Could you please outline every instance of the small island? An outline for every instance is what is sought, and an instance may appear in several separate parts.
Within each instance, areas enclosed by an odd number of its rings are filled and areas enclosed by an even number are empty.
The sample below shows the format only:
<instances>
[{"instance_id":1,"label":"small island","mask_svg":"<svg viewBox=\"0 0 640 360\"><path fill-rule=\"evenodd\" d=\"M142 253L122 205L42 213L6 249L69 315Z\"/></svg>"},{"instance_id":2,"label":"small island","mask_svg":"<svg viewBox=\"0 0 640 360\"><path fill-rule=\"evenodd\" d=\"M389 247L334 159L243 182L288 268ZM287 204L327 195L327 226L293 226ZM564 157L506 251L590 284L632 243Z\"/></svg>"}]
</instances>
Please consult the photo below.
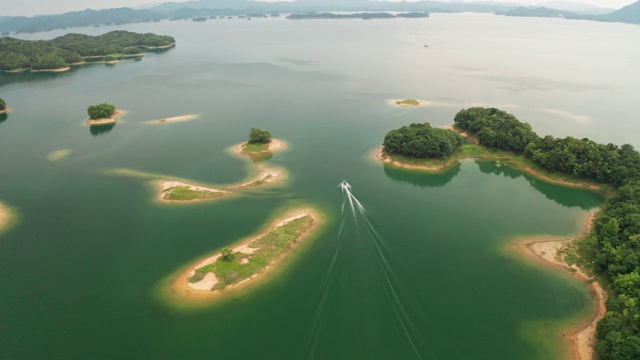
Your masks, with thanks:
<instances>
[{"instance_id":1,"label":"small island","mask_svg":"<svg viewBox=\"0 0 640 360\"><path fill-rule=\"evenodd\" d=\"M427 102L423 100L413 99L399 99L397 100L392 100L392 103L398 106L403 107L411 107L423 105Z\"/></svg>"},{"instance_id":2,"label":"small island","mask_svg":"<svg viewBox=\"0 0 640 360\"><path fill-rule=\"evenodd\" d=\"M450 129L435 128L427 123L420 124L415 123L389 132L386 135L383 142L383 147L378 150L376 156L384 163L400 167L436 171L441 170L455 162L450 160L451 156L463 146L463 137L457 132Z\"/></svg>"},{"instance_id":3,"label":"small island","mask_svg":"<svg viewBox=\"0 0 640 360\"><path fill-rule=\"evenodd\" d=\"M5 99L0 98L0 115L8 113L9 109L4 100Z\"/></svg>"},{"instance_id":4,"label":"small island","mask_svg":"<svg viewBox=\"0 0 640 360\"><path fill-rule=\"evenodd\" d=\"M89 106L87 110L89 117L84 123L91 126L96 126L111 125L115 124L120 116L124 114L124 111L115 109L117 108L113 104L103 103L102 104Z\"/></svg>"},{"instance_id":5,"label":"small island","mask_svg":"<svg viewBox=\"0 0 640 360\"><path fill-rule=\"evenodd\" d=\"M274 152L283 148L285 144L281 141L274 139L269 131L256 128L251 128L248 141L235 147L236 151L240 154L251 158L256 161L266 159Z\"/></svg>"},{"instance_id":6,"label":"small island","mask_svg":"<svg viewBox=\"0 0 640 360\"><path fill-rule=\"evenodd\" d=\"M267 230L242 242L237 245L223 248L210 255L172 276L167 289L168 295L179 300L193 302L212 300L228 289L237 287L253 279L266 272L287 253L304 239L309 238L317 228L322 219L319 213L309 208L289 210L285 215L267 227Z\"/></svg>"},{"instance_id":7,"label":"small island","mask_svg":"<svg viewBox=\"0 0 640 360\"><path fill-rule=\"evenodd\" d=\"M163 201L172 202L184 202L203 201L215 199L230 194L228 191L221 190L209 187L196 185L180 181L175 181L167 180L167 181L159 181L160 191L159 199Z\"/></svg>"},{"instance_id":8,"label":"small island","mask_svg":"<svg viewBox=\"0 0 640 360\"><path fill-rule=\"evenodd\" d=\"M71 33L51 40L41 41L24 40L8 37L0 38L0 71L9 72L29 71L34 72L67 72L74 66L99 62L110 64L116 63L120 58L140 58L145 50L151 50L169 48L175 45L175 38L168 36L152 34L140 34L127 31L114 31L98 36Z\"/></svg>"}]
</instances>

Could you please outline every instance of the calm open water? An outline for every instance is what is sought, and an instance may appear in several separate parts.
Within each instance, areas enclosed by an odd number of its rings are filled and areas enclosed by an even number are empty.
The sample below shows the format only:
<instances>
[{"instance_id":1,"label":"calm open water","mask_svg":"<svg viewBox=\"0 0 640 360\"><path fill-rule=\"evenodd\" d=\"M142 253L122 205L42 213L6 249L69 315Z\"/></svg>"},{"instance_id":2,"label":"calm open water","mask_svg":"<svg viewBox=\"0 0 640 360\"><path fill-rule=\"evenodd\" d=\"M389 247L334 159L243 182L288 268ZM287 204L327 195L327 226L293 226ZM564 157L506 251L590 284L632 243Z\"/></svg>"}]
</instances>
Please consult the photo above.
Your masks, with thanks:
<instances>
[{"instance_id":1,"label":"calm open water","mask_svg":"<svg viewBox=\"0 0 640 360\"><path fill-rule=\"evenodd\" d=\"M127 25L122 29L173 35L179 44L175 49L113 66L91 65L60 75L0 75L0 95L15 109L0 125L0 199L18 209L20 222L0 238L0 359L256 358L267 359L546 359L561 356L561 342L549 337L554 326L585 314L593 306L585 286L562 275L522 261L503 250L510 237L526 234L568 235L580 231L585 214L603 203L598 194L542 183L512 169L468 160L440 176L386 168L369 157L388 130L416 121L446 126L460 108L479 105L500 107L531 123L539 133L637 145L639 76L638 26L544 19L523 19L474 14L434 14L431 18L376 21L293 21L274 19L188 21ZM327 213L328 223L317 238L301 248L262 284L208 308L197 310L175 308L156 295L162 279L199 257L256 232L279 211L298 204L309 204ZM263 127L290 144L288 151L276 154L266 163L287 169L292 180L284 186L264 189L223 201L181 206L162 206L152 202L153 191L140 179L104 175L104 169L127 168L216 184L240 181L253 174L251 163L229 154L227 148L246 139L250 127ZM113 130L98 135L82 125L88 105L108 101L129 112ZM341 216L342 195L336 185L348 179L378 236L374 240L362 231L362 221ZM200 114L200 119L184 123L149 125L143 121L192 113ZM418 98L433 102L430 106L402 109L388 105L392 98ZM72 153L59 161L48 161L47 154L64 148ZM77 32L99 34L116 28L77 28ZM30 38L51 38L66 33L60 31L24 36ZM344 234L338 237L340 222L345 224Z\"/></svg>"}]
</instances>

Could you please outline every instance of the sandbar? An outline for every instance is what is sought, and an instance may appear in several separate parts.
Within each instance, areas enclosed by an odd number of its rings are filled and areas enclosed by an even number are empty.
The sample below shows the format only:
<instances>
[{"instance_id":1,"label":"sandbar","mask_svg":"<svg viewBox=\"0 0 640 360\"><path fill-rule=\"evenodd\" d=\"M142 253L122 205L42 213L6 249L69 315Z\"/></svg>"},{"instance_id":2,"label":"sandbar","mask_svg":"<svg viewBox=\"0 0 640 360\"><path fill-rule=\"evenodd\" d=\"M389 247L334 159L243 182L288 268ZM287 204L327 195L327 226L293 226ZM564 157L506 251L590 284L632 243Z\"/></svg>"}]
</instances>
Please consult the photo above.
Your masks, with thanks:
<instances>
[{"instance_id":1,"label":"sandbar","mask_svg":"<svg viewBox=\"0 0 640 360\"><path fill-rule=\"evenodd\" d=\"M275 182L281 177L280 173L274 170L267 170L262 172L259 176L245 183L236 186L232 186L229 188L246 188L255 187Z\"/></svg>"},{"instance_id":2,"label":"sandbar","mask_svg":"<svg viewBox=\"0 0 640 360\"><path fill-rule=\"evenodd\" d=\"M57 161L62 159L70 155L73 152L69 149L60 149L51 152L47 155L47 159L50 161Z\"/></svg>"},{"instance_id":3,"label":"sandbar","mask_svg":"<svg viewBox=\"0 0 640 360\"><path fill-rule=\"evenodd\" d=\"M250 254L259 249L253 248L250 244L277 228L285 225L294 220L305 217L310 216L312 220L309 227L303 230L287 248L257 273L243 280L228 286L221 290L211 290L219 282L214 273L209 272L200 281L190 283L188 279L195 274L197 269L213 263L219 259L221 255L220 250L208 255L179 271L170 277L165 289L166 294L180 302L195 303L207 303L218 298L224 293L233 289L243 288L247 283L256 284L255 279L271 272L275 265L283 260L303 239L307 239L318 229L322 219L321 215L314 210L307 208L303 209L295 209L287 212L288 214L271 222L267 230L243 240L236 245L229 247L234 253L238 252L246 254Z\"/></svg>"},{"instance_id":4,"label":"sandbar","mask_svg":"<svg viewBox=\"0 0 640 360\"><path fill-rule=\"evenodd\" d=\"M4 114L8 114L11 110L11 108L7 106L4 110L0 110L0 115Z\"/></svg>"},{"instance_id":5,"label":"sandbar","mask_svg":"<svg viewBox=\"0 0 640 360\"><path fill-rule=\"evenodd\" d=\"M85 124L91 126L96 126L105 125L116 124L119 117L127 113L125 112L127 111L119 110L115 110L113 114L110 118L94 119L89 119L85 120Z\"/></svg>"},{"instance_id":6,"label":"sandbar","mask_svg":"<svg viewBox=\"0 0 640 360\"><path fill-rule=\"evenodd\" d=\"M169 123L184 122L194 120L199 118L201 116L198 114L185 114L187 115L182 115L178 116L159 119L147 121L143 122L146 124L162 124Z\"/></svg>"},{"instance_id":7,"label":"sandbar","mask_svg":"<svg viewBox=\"0 0 640 360\"><path fill-rule=\"evenodd\" d=\"M567 238L561 238L549 236L541 236L520 238L506 246L512 250L542 265L558 269L587 284L592 295L595 300L594 307L591 316L576 327L562 334L570 350L572 360L591 360L595 359L594 347L596 342L596 325L604 316L606 312L605 302L607 298L607 294L602 285L598 282L583 269L574 264L570 265L566 263L563 256L559 255L559 251L571 246L574 241L583 237L591 231L595 220L596 212L592 212L587 216L584 227L584 232L573 237Z\"/></svg>"}]
</instances>

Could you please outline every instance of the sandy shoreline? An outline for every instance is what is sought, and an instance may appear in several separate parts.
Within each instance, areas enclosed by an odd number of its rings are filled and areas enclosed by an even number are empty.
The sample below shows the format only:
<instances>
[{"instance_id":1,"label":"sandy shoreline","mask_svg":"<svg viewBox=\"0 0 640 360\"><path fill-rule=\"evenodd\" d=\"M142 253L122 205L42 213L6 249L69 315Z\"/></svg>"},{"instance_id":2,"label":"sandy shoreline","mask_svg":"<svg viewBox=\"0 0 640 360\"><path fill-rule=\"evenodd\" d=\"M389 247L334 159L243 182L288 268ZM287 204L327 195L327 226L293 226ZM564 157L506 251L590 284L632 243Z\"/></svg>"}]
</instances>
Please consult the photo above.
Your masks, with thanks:
<instances>
[{"instance_id":1,"label":"sandy shoreline","mask_svg":"<svg viewBox=\"0 0 640 360\"><path fill-rule=\"evenodd\" d=\"M405 163L394 159L388 155L384 151L384 147L379 147L381 148L376 149L373 155L374 158L386 164L391 165L395 167L406 169L415 170L420 170L432 172L438 172L443 171L463 158L455 158L444 164L432 165L432 166L416 164Z\"/></svg>"},{"instance_id":2,"label":"sandy shoreline","mask_svg":"<svg viewBox=\"0 0 640 360\"><path fill-rule=\"evenodd\" d=\"M578 280L588 285L591 293L595 300L595 305L591 316L575 328L568 330L568 335L562 334L570 350L571 360L595 360L596 325L604 317L606 310L605 303L607 294L603 287L583 270L575 265L570 266L561 258L557 255L558 251L571 244L591 231L597 212L592 212L587 217L584 228L584 232L571 238L560 238L547 236L522 238L507 246L514 247L515 251L540 264L563 271Z\"/></svg>"},{"instance_id":3,"label":"sandy shoreline","mask_svg":"<svg viewBox=\"0 0 640 360\"><path fill-rule=\"evenodd\" d=\"M67 67L56 69L42 69L38 70L30 69L30 72L35 73L42 73L46 72L55 73L65 72L71 70L71 67L67 66Z\"/></svg>"},{"instance_id":4,"label":"sandy shoreline","mask_svg":"<svg viewBox=\"0 0 640 360\"><path fill-rule=\"evenodd\" d=\"M97 126L115 124L117 123L118 118L126 113L126 111L120 110L115 110L114 114L110 118L96 119L89 119L85 120L85 124L91 126Z\"/></svg>"},{"instance_id":5,"label":"sandy shoreline","mask_svg":"<svg viewBox=\"0 0 640 360\"><path fill-rule=\"evenodd\" d=\"M7 106L4 110L0 110L0 115L7 114L11 111L11 108Z\"/></svg>"},{"instance_id":6,"label":"sandy shoreline","mask_svg":"<svg viewBox=\"0 0 640 360\"><path fill-rule=\"evenodd\" d=\"M273 138L271 141L267 149L256 153L248 154L243 151L243 147L248 143L244 142L233 146L234 151L239 154L243 156L247 156L258 155L266 153L272 153L286 149L288 145L285 141Z\"/></svg>"},{"instance_id":7,"label":"sandy shoreline","mask_svg":"<svg viewBox=\"0 0 640 360\"><path fill-rule=\"evenodd\" d=\"M292 249L298 247L302 241L309 238L317 229L322 220L319 214L313 210L309 209L298 209L288 212L288 214L270 222L266 229L241 241L235 245L229 247L232 251L237 252L251 253L253 249L247 246L253 241L270 232L275 228L282 226L291 221L308 215L312 217L313 221L310 227L298 237L293 244L258 273L236 284L231 285L222 290L209 290L218 282L214 274L210 273L197 283L189 283L188 279L195 274L197 269L215 262L221 255L219 250L201 258L190 265L171 276L164 290L167 295L176 300L182 303L201 304L210 302L228 291L245 287L247 283L255 284L255 279L263 276L272 272L276 265L292 253Z\"/></svg>"}]
</instances>

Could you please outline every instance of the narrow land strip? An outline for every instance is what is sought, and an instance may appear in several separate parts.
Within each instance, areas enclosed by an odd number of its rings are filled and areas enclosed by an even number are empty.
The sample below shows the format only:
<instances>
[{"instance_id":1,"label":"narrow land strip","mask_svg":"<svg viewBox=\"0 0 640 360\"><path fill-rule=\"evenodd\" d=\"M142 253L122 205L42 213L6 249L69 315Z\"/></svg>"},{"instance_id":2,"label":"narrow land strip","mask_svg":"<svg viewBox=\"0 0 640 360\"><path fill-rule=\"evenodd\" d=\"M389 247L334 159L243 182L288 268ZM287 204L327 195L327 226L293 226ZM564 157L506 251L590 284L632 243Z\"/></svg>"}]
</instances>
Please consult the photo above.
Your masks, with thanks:
<instances>
[{"instance_id":1,"label":"narrow land strip","mask_svg":"<svg viewBox=\"0 0 640 360\"><path fill-rule=\"evenodd\" d=\"M176 273L170 279L165 290L169 296L180 302L193 303L207 303L218 298L228 290L235 289L256 283L255 279L266 274L285 258L287 254L303 240L308 238L318 229L322 219L321 215L314 210L306 208L290 210L287 215L273 221L267 230L249 238L229 248L231 256L228 260L221 258L225 255L219 250L204 257Z\"/></svg>"}]
</instances>

